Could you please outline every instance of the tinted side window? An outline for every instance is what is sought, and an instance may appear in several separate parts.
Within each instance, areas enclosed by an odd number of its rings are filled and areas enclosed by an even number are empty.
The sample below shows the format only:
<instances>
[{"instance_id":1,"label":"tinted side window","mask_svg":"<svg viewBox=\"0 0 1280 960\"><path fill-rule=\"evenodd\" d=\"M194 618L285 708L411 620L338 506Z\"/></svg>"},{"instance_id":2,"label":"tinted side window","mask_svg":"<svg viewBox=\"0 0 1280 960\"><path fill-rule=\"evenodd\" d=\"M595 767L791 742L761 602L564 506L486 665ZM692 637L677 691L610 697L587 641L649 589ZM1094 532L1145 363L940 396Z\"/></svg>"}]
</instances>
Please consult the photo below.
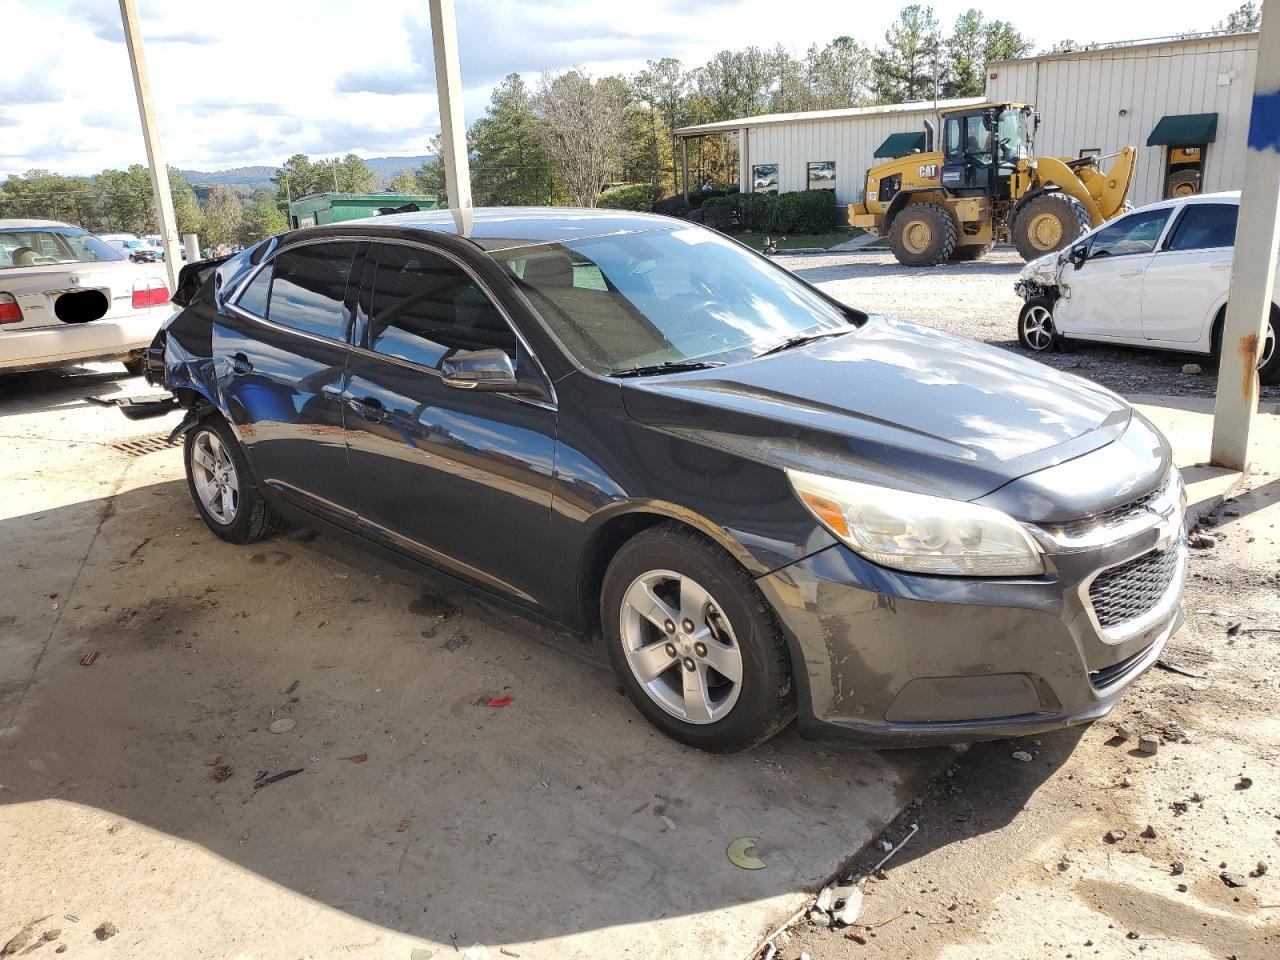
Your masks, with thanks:
<instances>
[{"instance_id":1,"label":"tinted side window","mask_svg":"<svg viewBox=\"0 0 1280 960\"><path fill-rule=\"evenodd\" d=\"M1119 256L1152 252L1170 214L1169 207L1152 210L1135 212L1102 228L1094 237L1090 250L1090 259L1106 256Z\"/></svg>"},{"instance_id":2,"label":"tinted side window","mask_svg":"<svg viewBox=\"0 0 1280 960\"><path fill-rule=\"evenodd\" d=\"M246 288L237 301L237 305L242 309L259 317L267 317L269 297L269 291L273 270L272 264L268 264L254 279Z\"/></svg>"},{"instance_id":3,"label":"tinted side window","mask_svg":"<svg viewBox=\"0 0 1280 960\"><path fill-rule=\"evenodd\" d=\"M516 338L510 326L485 294L460 267L445 258L421 248L394 244L380 244L377 267L373 281L369 347L374 351L436 368L446 355L456 350L501 349L516 360Z\"/></svg>"},{"instance_id":4,"label":"tinted side window","mask_svg":"<svg viewBox=\"0 0 1280 960\"><path fill-rule=\"evenodd\" d=\"M1239 207L1233 204L1194 203L1187 206L1183 215L1175 228L1169 244L1169 250L1194 250L1234 246Z\"/></svg>"},{"instance_id":5,"label":"tinted side window","mask_svg":"<svg viewBox=\"0 0 1280 960\"><path fill-rule=\"evenodd\" d=\"M346 324L345 294L358 244L354 242L318 243L282 253L274 261L267 316L273 323L336 340L344 340Z\"/></svg>"}]
</instances>

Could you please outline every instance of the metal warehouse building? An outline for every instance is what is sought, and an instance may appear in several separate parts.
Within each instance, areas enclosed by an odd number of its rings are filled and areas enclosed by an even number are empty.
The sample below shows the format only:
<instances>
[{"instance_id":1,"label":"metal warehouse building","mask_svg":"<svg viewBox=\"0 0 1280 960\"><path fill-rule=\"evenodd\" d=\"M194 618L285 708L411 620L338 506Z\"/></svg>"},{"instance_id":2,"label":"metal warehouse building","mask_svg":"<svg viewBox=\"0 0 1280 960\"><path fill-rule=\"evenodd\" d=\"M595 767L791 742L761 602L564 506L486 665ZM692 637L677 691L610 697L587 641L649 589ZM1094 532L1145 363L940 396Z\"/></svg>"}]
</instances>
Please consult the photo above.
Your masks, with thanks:
<instances>
[{"instance_id":1,"label":"metal warehouse building","mask_svg":"<svg viewBox=\"0 0 1280 960\"><path fill-rule=\"evenodd\" d=\"M1092 50L988 63L986 99L1035 103L1043 120L1036 137L1036 153L1074 157L1089 153L1109 154L1128 143L1138 150L1131 201L1139 206L1178 192L1239 189L1243 178L1245 147L1257 54L1256 32L1115 44ZM768 115L683 128L674 132L683 145L691 137L724 134L737 135L740 189L790 192L811 188L832 188L838 205L860 201L867 169L881 157L900 156L923 146L922 120L937 122L936 113L981 102L977 100L945 100L842 110Z\"/></svg>"}]
</instances>

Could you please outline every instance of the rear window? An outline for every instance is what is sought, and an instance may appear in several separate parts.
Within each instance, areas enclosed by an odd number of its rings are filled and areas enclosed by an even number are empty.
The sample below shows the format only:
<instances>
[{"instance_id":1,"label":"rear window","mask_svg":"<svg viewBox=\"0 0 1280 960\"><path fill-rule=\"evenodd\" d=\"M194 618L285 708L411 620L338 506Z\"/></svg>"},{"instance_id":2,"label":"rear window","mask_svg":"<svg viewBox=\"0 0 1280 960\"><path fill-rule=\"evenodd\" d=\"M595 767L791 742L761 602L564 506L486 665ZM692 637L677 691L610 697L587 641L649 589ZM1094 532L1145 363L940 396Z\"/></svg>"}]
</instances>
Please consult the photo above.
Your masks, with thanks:
<instances>
[{"instance_id":1,"label":"rear window","mask_svg":"<svg viewBox=\"0 0 1280 960\"><path fill-rule=\"evenodd\" d=\"M1169 245L1170 250L1179 251L1227 247L1234 246L1239 207L1233 204L1193 203L1188 204L1172 235Z\"/></svg>"},{"instance_id":2,"label":"rear window","mask_svg":"<svg viewBox=\"0 0 1280 960\"><path fill-rule=\"evenodd\" d=\"M77 228L39 230L0 230L0 269L17 269L61 263L119 261L125 259L100 239Z\"/></svg>"}]
</instances>

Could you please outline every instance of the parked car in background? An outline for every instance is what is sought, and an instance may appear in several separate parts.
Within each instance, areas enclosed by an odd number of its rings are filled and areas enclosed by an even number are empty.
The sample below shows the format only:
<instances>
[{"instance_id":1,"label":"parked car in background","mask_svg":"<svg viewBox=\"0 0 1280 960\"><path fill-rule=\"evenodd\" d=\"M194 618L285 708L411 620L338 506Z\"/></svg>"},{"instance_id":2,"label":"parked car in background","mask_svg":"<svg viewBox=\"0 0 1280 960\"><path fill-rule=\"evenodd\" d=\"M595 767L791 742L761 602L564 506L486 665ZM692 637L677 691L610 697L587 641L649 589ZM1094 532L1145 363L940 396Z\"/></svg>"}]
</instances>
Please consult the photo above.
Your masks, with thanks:
<instances>
[{"instance_id":1,"label":"parked car in background","mask_svg":"<svg viewBox=\"0 0 1280 960\"><path fill-rule=\"evenodd\" d=\"M131 373L142 373L146 348L170 310L168 284L163 268L131 262L100 239L79 228L64 223L41 220L0 220L0 371L50 367L78 361L120 358Z\"/></svg>"},{"instance_id":2,"label":"parked car in background","mask_svg":"<svg viewBox=\"0 0 1280 960\"><path fill-rule=\"evenodd\" d=\"M1160 432L1113 392L979 343L859 313L713 230L643 213L508 208L468 211L463 229L449 212L408 213L291 232L219 264L186 267L174 314L149 351L149 375L186 408L184 458L192 500L213 534L236 544L268 537L286 514L338 529L407 563L436 567L588 635L600 635L622 686L648 721L673 738L710 751L742 750L764 741L799 716L802 732L905 745L1021 735L1099 718L1155 659L1182 619L1179 602L1187 567L1182 481Z\"/></svg>"},{"instance_id":3,"label":"parked car in background","mask_svg":"<svg viewBox=\"0 0 1280 960\"><path fill-rule=\"evenodd\" d=\"M1218 354L1229 288L1239 202L1239 192L1183 196L1140 208L1089 232L1069 248L1027 263L1015 288L1025 300L1018 322L1018 337L1022 346L1039 353L1065 341L1096 341L1212 355ZM1273 304L1261 351L1259 373L1262 383L1280 383L1280 305Z\"/></svg>"}]
</instances>

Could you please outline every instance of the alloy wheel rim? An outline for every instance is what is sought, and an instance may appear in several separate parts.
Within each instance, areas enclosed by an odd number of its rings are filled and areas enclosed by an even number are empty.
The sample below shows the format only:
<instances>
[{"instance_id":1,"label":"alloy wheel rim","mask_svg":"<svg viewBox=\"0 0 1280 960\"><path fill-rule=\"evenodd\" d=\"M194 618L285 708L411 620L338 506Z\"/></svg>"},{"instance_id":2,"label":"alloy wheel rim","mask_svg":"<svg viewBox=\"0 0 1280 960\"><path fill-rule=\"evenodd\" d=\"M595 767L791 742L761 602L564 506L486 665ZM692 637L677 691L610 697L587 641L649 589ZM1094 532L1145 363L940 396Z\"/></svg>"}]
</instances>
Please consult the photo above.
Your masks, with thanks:
<instances>
[{"instance_id":1,"label":"alloy wheel rim","mask_svg":"<svg viewBox=\"0 0 1280 960\"><path fill-rule=\"evenodd\" d=\"M1261 354L1258 364L1259 370L1263 367L1270 361L1275 350L1277 341L1275 328L1272 324L1268 323L1265 330Z\"/></svg>"},{"instance_id":2,"label":"alloy wheel rim","mask_svg":"<svg viewBox=\"0 0 1280 960\"><path fill-rule=\"evenodd\" d=\"M1052 317L1050 312L1047 308L1037 305L1028 310L1023 320L1023 327L1024 337L1028 345L1034 350L1038 352L1046 350L1052 343Z\"/></svg>"},{"instance_id":3,"label":"alloy wheel rim","mask_svg":"<svg viewBox=\"0 0 1280 960\"><path fill-rule=\"evenodd\" d=\"M688 723L706 725L724 718L733 708L742 692L743 664L741 650L728 619L719 603L696 580L669 570L654 570L637 577L624 593L620 613L621 643L629 667L647 696L665 712Z\"/></svg>"},{"instance_id":4,"label":"alloy wheel rim","mask_svg":"<svg viewBox=\"0 0 1280 960\"><path fill-rule=\"evenodd\" d=\"M1046 213L1037 215L1032 221L1029 233L1033 244L1040 250L1050 251L1056 248L1062 238L1063 232L1062 222L1055 215Z\"/></svg>"},{"instance_id":5,"label":"alloy wheel rim","mask_svg":"<svg viewBox=\"0 0 1280 960\"><path fill-rule=\"evenodd\" d=\"M225 445L214 432L206 429L196 434L191 447L191 469L196 491L204 508L219 524L228 525L234 522L238 512L240 491L236 468Z\"/></svg>"}]
</instances>

